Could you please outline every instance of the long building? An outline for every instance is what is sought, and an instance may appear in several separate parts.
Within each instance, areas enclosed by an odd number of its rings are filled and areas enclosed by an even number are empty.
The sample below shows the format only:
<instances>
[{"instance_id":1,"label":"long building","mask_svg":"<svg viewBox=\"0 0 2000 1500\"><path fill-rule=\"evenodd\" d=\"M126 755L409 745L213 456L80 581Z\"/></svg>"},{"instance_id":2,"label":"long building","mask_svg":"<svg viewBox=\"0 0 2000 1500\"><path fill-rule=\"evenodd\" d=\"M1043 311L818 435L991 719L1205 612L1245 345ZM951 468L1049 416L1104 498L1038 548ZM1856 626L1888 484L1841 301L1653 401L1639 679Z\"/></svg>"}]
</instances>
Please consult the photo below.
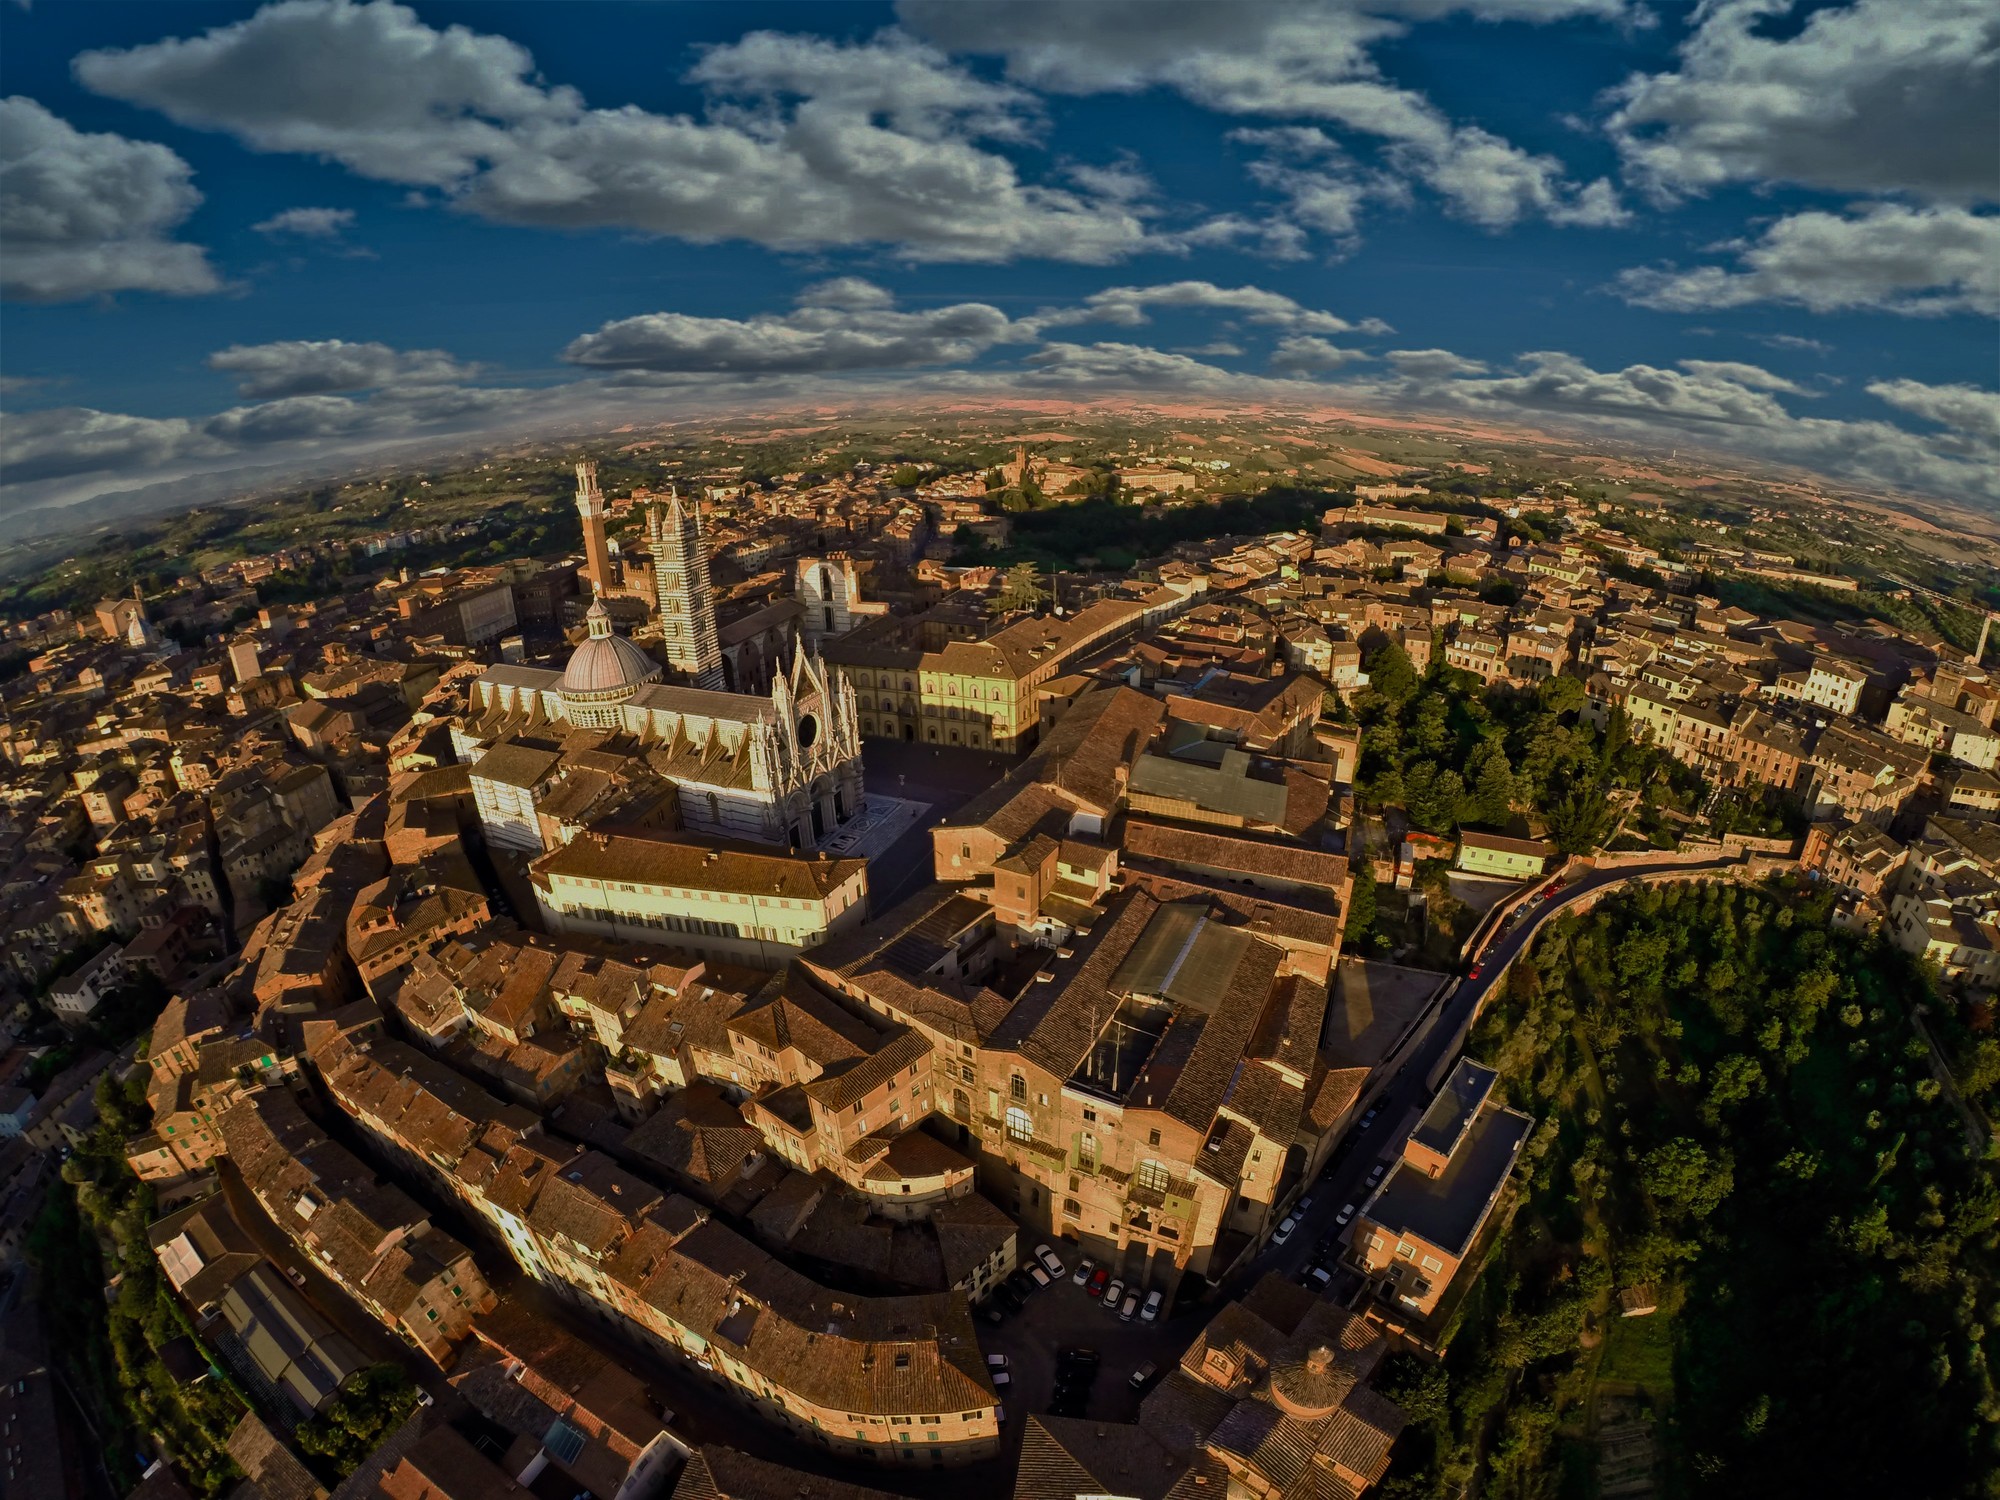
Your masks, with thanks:
<instances>
[{"instance_id":1,"label":"long building","mask_svg":"<svg viewBox=\"0 0 2000 1500\"><path fill-rule=\"evenodd\" d=\"M990 1457L999 1451L998 1403L962 1295L871 1297L830 1290L787 1267L685 1198L654 1187L603 1156L544 1136L534 1116L494 1098L445 1066L397 1043L357 1043L334 1037L313 1056L331 1100L400 1161L485 1221L527 1274L725 1385L769 1419L834 1453L893 1463L948 1464Z\"/></svg>"}]
</instances>

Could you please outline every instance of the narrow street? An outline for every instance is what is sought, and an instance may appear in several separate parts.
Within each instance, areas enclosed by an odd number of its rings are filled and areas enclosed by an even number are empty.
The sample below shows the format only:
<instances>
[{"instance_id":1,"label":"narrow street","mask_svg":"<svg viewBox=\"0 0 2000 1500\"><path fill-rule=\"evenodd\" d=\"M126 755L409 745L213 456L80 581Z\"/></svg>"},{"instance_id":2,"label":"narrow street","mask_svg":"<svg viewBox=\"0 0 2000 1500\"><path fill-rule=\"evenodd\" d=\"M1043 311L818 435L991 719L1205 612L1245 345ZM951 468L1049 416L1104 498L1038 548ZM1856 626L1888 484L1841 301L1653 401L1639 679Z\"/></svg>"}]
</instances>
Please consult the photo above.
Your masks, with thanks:
<instances>
[{"instance_id":1,"label":"narrow street","mask_svg":"<svg viewBox=\"0 0 2000 1500\"><path fill-rule=\"evenodd\" d=\"M1462 977L1435 1008L1408 1062L1375 1102L1375 1125L1337 1150L1325 1173L1306 1190L1313 1201L1304 1221L1284 1247L1267 1246L1224 1286L1232 1295L1269 1270L1293 1275L1303 1268L1321 1238L1336 1230L1335 1217L1343 1204L1360 1204L1367 1191L1366 1175L1377 1161L1394 1161L1432 1094L1426 1080L1515 958L1525 951L1545 923L1589 896L1645 876L1674 871L1693 879L1714 874L1741 862L1731 857L1692 865L1667 862L1593 870L1540 905L1531 907L1478 955L1479 978Z\"/></svg>"}]
</instances>

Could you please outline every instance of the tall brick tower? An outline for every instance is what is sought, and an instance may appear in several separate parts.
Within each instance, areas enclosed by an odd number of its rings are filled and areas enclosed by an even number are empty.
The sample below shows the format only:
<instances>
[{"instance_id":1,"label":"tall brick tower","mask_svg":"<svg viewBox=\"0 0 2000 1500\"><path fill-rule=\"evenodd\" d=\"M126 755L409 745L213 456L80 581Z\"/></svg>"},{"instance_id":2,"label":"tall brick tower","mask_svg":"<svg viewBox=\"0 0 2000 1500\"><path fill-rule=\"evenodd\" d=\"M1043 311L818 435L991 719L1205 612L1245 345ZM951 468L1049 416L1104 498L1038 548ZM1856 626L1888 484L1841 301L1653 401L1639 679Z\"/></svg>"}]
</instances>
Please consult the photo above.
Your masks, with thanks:
<instances>
[{"instance_id":1,"label":"tall brick tower","mask_svg":"<svg viewBox=\"0 0 2000 1500\"><path fill-rule=\"evenodd\" d=\"M604 501L598 486L596 464L590 461L582 461L574 465L577 481L576 504L582 525L586 555L586 576L592 592L601 595L610 593L614 583L607 538Z\"/></svg>"},{"instance_id":2,"label":"tall brick tower","mask_svg":"<svg viewBox=\"0 0 2000 1500\"><path fill-rule=\"evenodd\" d=\"M666 506L655 506L648 512L648 532L658 597L660 626L670 665L700 687L721 691L725 686L707 553L698 508L693 502L683 503L674 489Z\"/></svg>"}]
</instances>

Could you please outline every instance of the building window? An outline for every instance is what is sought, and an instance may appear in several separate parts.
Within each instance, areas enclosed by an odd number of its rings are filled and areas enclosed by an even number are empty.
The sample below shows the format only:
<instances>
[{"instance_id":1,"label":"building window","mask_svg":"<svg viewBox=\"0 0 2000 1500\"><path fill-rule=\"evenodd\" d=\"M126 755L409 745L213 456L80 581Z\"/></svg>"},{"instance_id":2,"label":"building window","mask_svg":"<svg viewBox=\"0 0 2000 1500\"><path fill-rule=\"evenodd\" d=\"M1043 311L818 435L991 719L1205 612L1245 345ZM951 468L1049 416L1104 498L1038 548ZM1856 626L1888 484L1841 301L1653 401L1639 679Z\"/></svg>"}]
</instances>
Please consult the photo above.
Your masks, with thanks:
<instances>
[{"instance_id":1,"label":"building window","mask_svg":"<svg viewBox=\"0 0 2000 1500\"><path fill-rule=\"evenodd\" d=\"M1020 1074L1014 1074L1010 1080L1010 1095L1013 1100L1025 1102L1027 1095L1025 1080Z\"/></svg>"},{"instance_id":2,"label":"building window","mask_svg":"<svg viewBox=\"0 0 2000 1500\"><path fill-rule=\"evenodd\" d=\"M1161 1143L1161 1132L1157 1129L1149 1130L1148 1141L1149 1146L1158 1147Z\"/></svg>"},{"instance_id":3,"label":"building window","mask_svg":"<svg viewBox=\"0 0 2000 1500\"><path fill-rule=\"evenodd\" d=\"M1033 1119L1025 1109L1015 1105L1008 1108L1005 1120L1006 1132L1009 1139L1019 1142L1030 1142L1034 1139Z\"/></svg>"},{"instance_id":4,"label":"building window","mask_svg":"<svg viewBox=\"0 0 2000 1500\"><path fill-rule=\"evenodd\" d=\"M1141 1163L1135 1175L1137 1183L1141 1188L1164 1194L1168 1189L1170 1182L1170 1175L1165 1167L1156 1160L1149 1159Z\"/></svg>"}]
</instances>

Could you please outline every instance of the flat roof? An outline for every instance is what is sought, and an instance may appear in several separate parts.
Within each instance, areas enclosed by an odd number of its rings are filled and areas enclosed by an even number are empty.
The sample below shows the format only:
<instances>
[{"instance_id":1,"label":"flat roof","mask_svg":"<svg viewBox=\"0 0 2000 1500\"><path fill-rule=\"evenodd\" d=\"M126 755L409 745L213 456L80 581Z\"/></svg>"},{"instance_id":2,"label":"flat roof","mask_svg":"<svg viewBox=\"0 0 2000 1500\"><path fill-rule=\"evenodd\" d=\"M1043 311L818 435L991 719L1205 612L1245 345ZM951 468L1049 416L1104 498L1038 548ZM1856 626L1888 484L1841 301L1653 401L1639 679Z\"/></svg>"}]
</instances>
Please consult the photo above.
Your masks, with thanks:
<instances>
[{"instance_id":1,"label":"flat roof","mask_svg":"<svg viewBox=\"0 0 2000 1500\"><path fill-rule=\"evenodd\" d=\"M1462 1257L1496 1194L1510 1174L1520 1148L1534 1122L1527 1115L1500 1106L1480 1113L1440 1176L1433 1178L1402 1161L1362 1216L1388 1230L1420 1238L1455 1256Z\"/></svg>"},{"instance_id":2,"label":"flat roof","mask_svg":"<svg viewBox=\"0 0 2000 1500\"><path fill-rule=\"evenodd\" d=\"M1428 1107L1410 1138L1445 1158L1450 1156L1492 1091L1497 1075L1493 1069L1463 1058Z\"/></svg>"}]
</instances>

